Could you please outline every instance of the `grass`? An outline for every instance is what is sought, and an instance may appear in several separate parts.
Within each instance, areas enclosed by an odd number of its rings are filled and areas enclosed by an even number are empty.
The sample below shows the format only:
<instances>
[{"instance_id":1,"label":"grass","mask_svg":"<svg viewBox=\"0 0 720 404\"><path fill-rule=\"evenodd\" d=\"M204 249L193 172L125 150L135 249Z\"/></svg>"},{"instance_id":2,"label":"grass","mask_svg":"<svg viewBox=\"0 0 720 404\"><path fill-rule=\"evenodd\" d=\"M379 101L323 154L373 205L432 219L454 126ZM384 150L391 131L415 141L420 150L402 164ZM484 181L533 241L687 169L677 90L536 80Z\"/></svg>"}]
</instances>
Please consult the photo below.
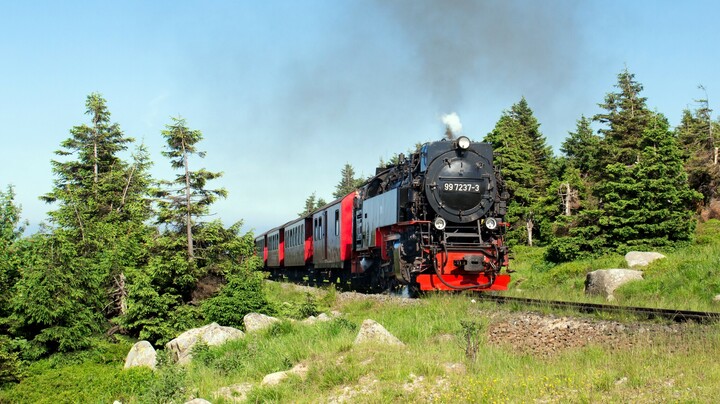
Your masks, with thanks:
<instances>
[{"instance_id":1,"label":"grass","mask_svg":"<svg viewBox=\"0 0 720 404\"><path fill-rule=\"evenodd\" d=\"M676 249L661 251L667 258L653 262L643 270L644 281L628 283L615 291L616 304L708 311L719 311L720 307L713 301L713 297L720 294L720 220L711 220L698 225L696 242L692 245ZM584 296L584 283L586 274L597 269L628 268L624 257L618 254L554 265L543 261L544 248L540 247L531 248L520 246L514 249L515 259L513 266L516 271L508 295L550 299L559 299L605 303L603 299Z\"/></svg>"},{"instance_id":2,"label":"grass","mask_svg":"<svg viewBox=\"0 0 720 404\"><path fill-rule=\"evenodd\" d=\"M129 403L184 402L193 397L202 397L219 404L224 400L212 396L220 387L249 382L253 387L247 398L249 402L289 402L312 403L343 399L348 402L657 402L713 402L720 394L720 364L714 359L720 356L720 325L684 327L682 333L672 333L622 348L598 345L561 350L548 357L528 354L514 346L489 344L484 331L489 324L506 318L515 307L498 307L491 303L473 303L469 294L429 294L416 304L401 304L371 300L338 301L336 291L330 288L311 296L271 282L265 286L286 319L315 307L321 311L340 310L343 316L330 322L306 325L287 320L219 347L199 347L191 365L182 368L163 361L156 372L141 369L122 370L124 358L133 341L123 341L113 344L99 342L93 350L67 355L56 355L27 366L27 377L20 383L0 388L0 403L124 402ZM615 293L620 304L718 310L710 301L720 290L720 221L711 221L698 226L697 243L687 248L663 252L668 256L645 269L645 280L626 285ZM552 266L542 262L543 248L516 248L513 266L516 271L510 294L532 297L586 300L582 288L587 271L625 266L623 256L615 255ZM361 322L369 317L377 321L406 344L403 348L352 344ZM267 373L288 370L300 362L310 365L306 379L292 376L277 386L264 387L259 384ZM477 341L473 360L467 353L467 341Z\"/></svg>"},{"instance_id":3,"label":"grass","mask_svg":"<svg viewBox=\"0 0 720 404\"><path fill-rule=\"evenodd\" d=\"M265 331L213 348L203 347L196 352L194 362L186 368L165 364L155 373L144 369L122 370L123 356L118 348L109 353L87 356L78 363L78 358L58 358L37 362L28 378L21 383L0 392L0 402L110 402L117 400L128 403L183 402L192 397L202 397L221 404L223 399L213 399L213 393L221 387L246 382L254 385L248 396L249 402L322 402L343 397L350 402L590 402L606 401L619 402L683 401L710 402L720 394L720 365L713 359L720 355L720 326L689 326L682 335L669 334L654 341L621 349L598 345L560 351L548 358L521 353L509 345L489 345L484 337L485 326L494 318L505 318L507 313L493 306L474 304L468 294L433 295L414 305L374 302L350 302L340 307L347 315L333 321L310 326L282 321ZM372 345L352 345L359 325L364 318L374 318L407 344L401 348ZM291 377L276 387L261 387L260 382L266 374L290 368L300 362L308 363L310 370L306 379ZM463 321L476 319L479 342L475 361L466 357ZM450 370L451 364L462 365L459 371Z\"/></svg>"}]
</instances>

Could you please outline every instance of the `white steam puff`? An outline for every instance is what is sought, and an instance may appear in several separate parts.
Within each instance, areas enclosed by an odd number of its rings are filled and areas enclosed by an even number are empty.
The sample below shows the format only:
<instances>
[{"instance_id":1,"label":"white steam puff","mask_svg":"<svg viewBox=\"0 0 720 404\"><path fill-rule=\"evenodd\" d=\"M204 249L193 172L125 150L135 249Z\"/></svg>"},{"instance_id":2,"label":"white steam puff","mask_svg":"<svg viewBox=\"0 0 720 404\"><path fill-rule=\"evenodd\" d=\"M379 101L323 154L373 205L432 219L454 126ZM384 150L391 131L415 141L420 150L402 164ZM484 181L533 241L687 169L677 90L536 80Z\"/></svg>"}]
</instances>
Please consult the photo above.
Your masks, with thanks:
<instances>
[{"instance_id":1,"label":"white steam puff","mask_svg":"<svg viewBox=\"0 0 720 404\"><path fill-rule=\"evenodd\" d=\"M462 130L462 125L459 116L455 112L451 112L453 113L442 115L442 121L445 126L450 129L453 134L459 134Z\"/></svg>"}]
</instances>

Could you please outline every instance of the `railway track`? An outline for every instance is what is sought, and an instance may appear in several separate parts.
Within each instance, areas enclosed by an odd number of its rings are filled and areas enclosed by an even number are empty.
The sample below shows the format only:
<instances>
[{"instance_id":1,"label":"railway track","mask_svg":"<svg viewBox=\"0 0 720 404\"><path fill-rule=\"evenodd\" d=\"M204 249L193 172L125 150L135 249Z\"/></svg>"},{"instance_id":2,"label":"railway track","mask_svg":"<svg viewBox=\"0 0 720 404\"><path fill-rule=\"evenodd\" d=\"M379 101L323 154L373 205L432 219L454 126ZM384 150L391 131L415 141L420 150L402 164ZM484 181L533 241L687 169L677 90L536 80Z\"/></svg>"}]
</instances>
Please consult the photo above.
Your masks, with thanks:
<instances>
[{"instance_id":1,"label":"railway track","mask_svg":"<svg viewBox=\"0 0 720 404\"><path fill-rule=\"evenodd\" d=\"M678 322L686 322L693 321L699 323L708 323L720 321L720 312L709 312L685 310L668 309L641 307L623 306L604 304L548 300L527 298L493 295L485 293L477 293L482 300L494 301L498 303L517 303L525 305L542 307L565 308L571 309L587 313L595 313L604 312L606 313L631 314L652 319L663 319Z\"/></svg>"}]
</instances>

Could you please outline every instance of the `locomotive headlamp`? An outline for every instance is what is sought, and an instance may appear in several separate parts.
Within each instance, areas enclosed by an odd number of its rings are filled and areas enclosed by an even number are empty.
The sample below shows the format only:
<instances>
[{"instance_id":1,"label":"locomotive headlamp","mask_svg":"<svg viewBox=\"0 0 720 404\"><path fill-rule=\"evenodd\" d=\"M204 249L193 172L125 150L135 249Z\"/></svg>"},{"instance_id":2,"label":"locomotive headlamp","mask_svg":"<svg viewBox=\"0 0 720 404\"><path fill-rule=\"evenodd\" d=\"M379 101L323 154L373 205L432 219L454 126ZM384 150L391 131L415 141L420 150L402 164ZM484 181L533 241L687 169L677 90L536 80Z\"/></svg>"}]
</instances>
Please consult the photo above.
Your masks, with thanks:
<instances>
[{"instance_id":1,"label":"locomotive headlamp","mask_svg":"<svg viewBox=\"0 0 720 404\"><path fill-rule=\"evenodd\" d=\"M438 230L443 230L446 226L446 220L441 217L437 217L434 221L433 223L435 228Z\"/></svg>"},{"instance_id":2,"label":"locomotive headlamp","mask_svg":"<svg viewBox=\"0 0 720 404\"><path fill-rule=\"evenodd\" d=\"M493 230L497 228L498 224L496 219L491 217L486 219L485 220L485 225L489 230Z\"/></svg>"},{"instance_id":3,"label":"locomotive headlamp","mask_svg":"<svg viewBox=\"0 0 720 404\"><path fill-rule=\"evenodd\" d=\"M468 149L470 147L470 143L471 143L469 138L465 136L462 136L457 139L457 147L464 150Z\"/></svg>"}]
</instances>

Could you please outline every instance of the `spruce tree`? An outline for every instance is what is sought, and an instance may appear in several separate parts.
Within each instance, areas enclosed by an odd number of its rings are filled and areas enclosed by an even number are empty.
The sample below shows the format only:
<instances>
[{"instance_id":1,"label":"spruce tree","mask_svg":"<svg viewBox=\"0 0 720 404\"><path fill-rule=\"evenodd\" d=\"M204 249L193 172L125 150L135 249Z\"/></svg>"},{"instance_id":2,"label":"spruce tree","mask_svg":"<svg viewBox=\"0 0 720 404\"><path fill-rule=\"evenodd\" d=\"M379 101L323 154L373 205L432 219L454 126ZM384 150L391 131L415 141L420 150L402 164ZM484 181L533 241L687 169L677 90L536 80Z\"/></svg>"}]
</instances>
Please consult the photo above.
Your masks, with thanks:
<instances>
[{"instance_id":1,"label":"spruce tree","mask_svg":"<svg viewBox=\"0 0 720 404\"><path fill-rule=\"evenodd\" d=\"M565 155L569 164L578 169L583 177L588 178L591 172L595 172L599 166L598 159L598 148L601 140L599 136L595 135L591 127L591 121L583 115L577 122L576 132L570 132L568 137L562 144L560 149Z\"/></svg>"},{"instance_id":2,"label":"spruce tree","mask_svg":"<svg viewBox=\"0 0 720 404\"><path fill-rule=\"evenodd\" d=\"M619 91L606 94L604 102L598 105L606 111L596 115L592 119L605 125L599 131L603 138L598 155L601 168L609 164L616 163L631 165L637 161L639 152L638 147L640 139L649 121L651 113L646 104L646 98L639 95L644 87L635 80L634 75L626 69L618 75L618 81L615 86Z\"/></svg>"},{"instance_id":3,"label":"spruce tree","mask_svg":"<svg viewBox=\"0 0 720 404\"><path fill-rule=\"evenodd\" d=\"M597 167L593 169L593 163L588 164L591 173L588 184L592 189L591 203L584 207L568 226L568 236L557 239L548 249L546 257L553 261L570 260L582 255L602 253L608 251L626 252L628 249L669 245L676 242L690 240L695 224L692 208L699 195L690 189L686 173L682 170L683 155L678 138L669 130L667 121L663 115L650 112L646 105L646 98L641 96L642 85L634 80L634 75L625 70L618 75L617 92L609 93L601 106L607 110L593 118L606 125L599 131L603 136L599 143ZM566 142L565 146L575 146L570 142ZM575 156L585 155L573 151ZM566 147L570 152L574 147Z\"/></svg>"},{"instance_id":4,"label":"spruce tree","mask_svg":"<svg viewBox=\"0 0 720 404\"><path fill-rule=\"evenodd\" d=\"M79 125L70 129L71 137L61 143L62 148L55 153L63 159L52 161L55 177L53 190L41 198L56 205L56 209L50 212L51 227L32 238L30 258L23 265L22 277L16 285L18 293L13 297L14 326L18 334L49 350L74 350L86 346L90 337L104 326L103 319L115 317L122 310L122 297L124 293L118 286L128 269L144 265L144 242L149 232L145 223L151 213L147 196L149 180L147 169L149 162L142 154L136 154L133 163L125 162L120 155L133 140L121 131L119 125L112 123L105 99L97 93L92 93L86 99L86 112L90 117L90 125Z\"/></svg>"},{"instance_id":5,"label":"spruce tree","mask_svg":"<svg viewBox=\"0 0 720 404\"><path fill-rule=\"evenodd\" d=\"M203 136L199 130L190 129L183 118L171 118L172 122L162 132L167 144L163 154L169 158L172 168L180 171L172 181L160 181L160 188L155 190L156 201L158 206L157 223L162 226L150 245L148 264L145 268L129 273L129 280L127 312L119 323L131 333L157 344L163 343L183 329L191 328L199 324L201 316L198 306L187 304L198 297L198 285L207 277L213 278L215 283L222 282L222 278L237 271L249 254L238 246L253 245L252 237L239 235L241 222L225 229L220 221L207 222L202 219L209 215L210 206L218 199L228 195L224 189L207 189L208 182L221 176L222 172L211 172L203 168L193 169L193 158L206 156L197 147Z\"/></svg>"},{"instance_id":6,"label":"spruce tree","mask_svg":"<svg viewBox=\"0 0 720 404\"><path fill-rule=\"evenodd\" d=\"M642 247L665 246L678 241L686 241L690 239L695 227L695 220L693 216L693 203L700 196L690 189L683 166L682 152L674 135L669 129L669 125L665 117L659 114L653 114L649 120L648 125L638 140L637 162L632 165L617 163L606 166L605 173L606 180L598 188L599 192L604 195L602 216L599 223L602 230L606 235L609 246L623 252L631 248Z\"/></svg>"},{"instance_id":7,"label":"spruce tree","mask_svg":"<svg viewBox=\"0 0 720 404\"><path fill-rule=\"evenodd\" d=\"M227 194L226 189L206 189L207 182L222 176L222 172L211 172L204 169L191 170L190 161L191 156L204 157L206 153L197 149L197 143L203 139L202 133L198 130L192 130L187 127L185 119L173 116L171 124L166 125L166 129L162 133L166 140L167 148L162 154L169 158L172 168L182 171L173 181L166 181L162 184L166 187L158 193L160 210L158 220L159 224L167 224L179 231L184 231L186 240L187 261L192 261L195 257L193 234L193 226L196 219L208 215L209 206L219 198L224 198Z\"/></svg>"},{"instance_id":8,"label":"spruce tree","mask_svg":"<svg viewBox=\"0 0 720 404\"><path fill-rule=\"evenodd\" d=\"M0 294L0 335L7 332L7 317L10 313L9 308L9 302L14 290L14 286L20 276L19 266L20 266L19 254L21 237L25 229L26 222L24 223L21 218L21 207L16 204L14 188L8 185L5 192L0 190L0 291L4 291Z\"/></svg>"},{"instance_id":9,"label":"spruce tree","mask_svg":"<svg viewBox=\"0 0 720 404\"><path fill-rule=\"evenodd\" d=\"M548 235L539 233L541 228L549 228L541 223L548 220L540 214L539 198L545 191L549 182L548 170L552 161L552 151L546 143L545 138L539 130L540 125L523 97L519 102L503 113L492 132L483 139L493 145L495 157L495 164L499 166L508 191L510 195L507 218L512 226L507 238L512 242L523 242L531 244L534 236L538 236L542 242Z\"/></svg>"},{"instance_id":10,"label":"spruce tree","mask_svg":"<svg viewBox=\"0 0 720 404\"><path fill-rule=\"evenodd\" d=\"M354 168L350 164L346 163L341 172L341 179L336 186L336 189L332 196L337 199L343 197L356 190L364 182L362 178L356 178L355 175Z\"/></svg>"},{"instance_id":11,"label":"spruce tree","mask_svg":"<svg viewBox=\"0 0 720 404\"><path fill-rule=\"evenodd\" d=\"M709 107L707 98L695 101L700 105L693 111L684 110L680 125L675 129L680 141L684 148L686 157L685 166L691 188L703 194L703 205L708 206L712 200L720 199L720 191L718 187L720 183L720 164L718 156L718 147L720 143L717 139L720 135L720 123L712 120L712 111Z\"/></svg>"}]
</instances>

